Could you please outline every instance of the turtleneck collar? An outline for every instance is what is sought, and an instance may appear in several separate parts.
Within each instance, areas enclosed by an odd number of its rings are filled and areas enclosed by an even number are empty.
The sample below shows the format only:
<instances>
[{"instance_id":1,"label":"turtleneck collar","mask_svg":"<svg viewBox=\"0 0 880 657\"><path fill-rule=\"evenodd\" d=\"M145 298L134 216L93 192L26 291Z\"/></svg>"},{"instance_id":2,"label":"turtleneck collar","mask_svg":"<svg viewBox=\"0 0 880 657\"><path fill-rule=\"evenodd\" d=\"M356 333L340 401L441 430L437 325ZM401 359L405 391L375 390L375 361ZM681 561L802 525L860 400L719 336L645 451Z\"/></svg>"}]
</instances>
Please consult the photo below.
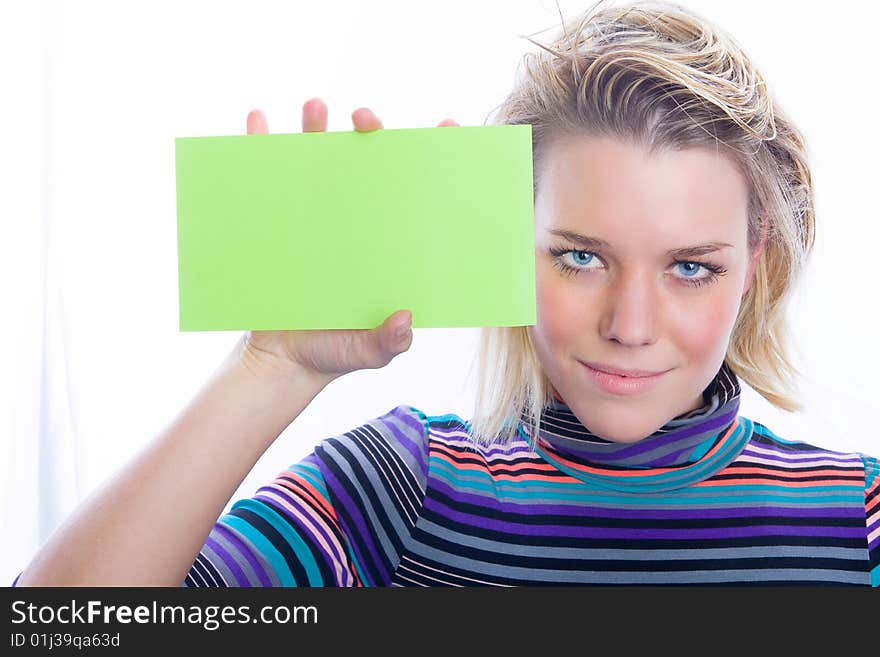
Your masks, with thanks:
<instances>
[{"instance_id":1,"label":"turtleneck collar","mask_svg":"<svg viewBox=\"0 0 880 657\"><path fill-rule=\"evenodd\" d=\"M640 492L672 490L694 484L709 477L729 464L742 450L752 434L752 422L746 418L738 416L741 389L736 376L725 361L715 377L703 392L704 405L671 420L648 436L634 443L618 443L598 437L580 422L562 398L555 394L555 401L544 408L537 439L534 443L537 452L546 460L571 476L614 490ZM532 424L523 416L520 420L520 430L528 440L532 437Z\"/></svg>"}]
</instances>

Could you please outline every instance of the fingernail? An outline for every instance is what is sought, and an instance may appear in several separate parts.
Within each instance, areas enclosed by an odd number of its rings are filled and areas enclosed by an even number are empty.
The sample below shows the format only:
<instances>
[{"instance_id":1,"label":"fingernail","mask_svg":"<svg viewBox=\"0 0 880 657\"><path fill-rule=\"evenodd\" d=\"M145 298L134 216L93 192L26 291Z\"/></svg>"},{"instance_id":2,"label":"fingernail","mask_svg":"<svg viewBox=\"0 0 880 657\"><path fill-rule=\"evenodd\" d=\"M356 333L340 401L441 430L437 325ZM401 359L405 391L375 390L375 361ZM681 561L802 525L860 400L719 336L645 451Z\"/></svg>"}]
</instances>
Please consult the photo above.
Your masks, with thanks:
<instances>
[{"instance_id":1,"label":"fingernail","mask_svg":"<svg viewBox=\"0 0 880 657\"><path fill-rule=\"evenodd\" d=\"M408 326L408 325L405 324L401 326L396 330L396 337L401 338L405 337L410 330Z\"/></svg>"}]
</instances>

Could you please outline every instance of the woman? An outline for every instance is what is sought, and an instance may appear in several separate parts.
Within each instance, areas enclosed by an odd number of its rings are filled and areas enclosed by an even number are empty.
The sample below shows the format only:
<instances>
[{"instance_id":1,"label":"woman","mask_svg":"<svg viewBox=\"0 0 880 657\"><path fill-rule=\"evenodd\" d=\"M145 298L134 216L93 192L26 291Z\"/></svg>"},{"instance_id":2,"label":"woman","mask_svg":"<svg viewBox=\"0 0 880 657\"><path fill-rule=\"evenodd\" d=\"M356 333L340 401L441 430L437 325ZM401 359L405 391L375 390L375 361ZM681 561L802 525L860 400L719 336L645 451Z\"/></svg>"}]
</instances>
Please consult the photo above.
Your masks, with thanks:
<instances>
[{"instance_id":1,"label":"woman","mask_svg":"<svg viewBox=\"0 0 880 657\"><path fill-rule=\"evenodd\" d=\"M526 57L518 84L499 109L496 124L531 124L533 135L537 309L536 326L483 329L476 415L470 422L401 405L345 434L322 441L313 453L216 519L257 459L328 383L356 369L383 367L412 343L409 312L399 310L373 331L248 331L208 385L169 429L60 527L16 581L18 585L184 585L189 586L643 584L880 584L880 467L876 458L787 441L739 412L740 378L782 410L800 408L790 390L795 369L787 357L786 307L814 242L813 192L803 138L770 96L762 76L731 37L680 5L637 4L609 8L598 4L564 27L557 41ZM327 107L316 98L303 108L304 131L326 130ZM380 119L364 108L352 114L355 130L381 129ZM248 133L268 133L265 118L257 110L248 116Z\"/></svg>"}]
</instances>

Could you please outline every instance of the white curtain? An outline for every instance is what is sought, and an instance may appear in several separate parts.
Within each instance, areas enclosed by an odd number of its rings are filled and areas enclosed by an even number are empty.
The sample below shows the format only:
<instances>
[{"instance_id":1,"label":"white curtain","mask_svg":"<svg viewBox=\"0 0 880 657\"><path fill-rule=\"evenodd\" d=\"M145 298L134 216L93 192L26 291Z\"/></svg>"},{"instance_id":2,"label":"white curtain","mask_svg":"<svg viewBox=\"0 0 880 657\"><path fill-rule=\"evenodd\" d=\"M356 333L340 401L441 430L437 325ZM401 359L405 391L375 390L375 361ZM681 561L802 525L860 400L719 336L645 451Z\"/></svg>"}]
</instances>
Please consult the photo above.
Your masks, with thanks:
<instances>
[{"instance_id":1,"label":"white curtain","mask_svg":"<svg viewBox=\"0 0 880 657\"><path fill-rule=\"evenodd\" d=\"M0 585L9 583L74 507L168 424L185 407L239 338L239 332L181 333L178 329L174 137L244 133L246 113L257 106L267 113L271 132L299 132L301 103L315 95L330 106L330 130L351 130L351 111L371 106L389 127L428 127L449 116L464 125L478 125L508 91L521 53L535 48L519 37L557 25L556 3L452 0L441 4L400 1L310 3L253 1L25 1L0 3L0 218L1 344L5 351L0 372ZM683 3L730 30L755 58L783 105L807 135L813 162L820 230L813 267L792 311L803 368L810 379L803 389L808 412L793 416L775 410L746 387L741 411L786 438L880 455L878 378L876 265L880 220L875 199L878 141L873 99L873 28L880 14L874 4L842 3L858 9L859 21L828 19L824 5L693 0ZM235 495L245 496L309 451L319 439L351 428L404 402L433 414L471 415L475 330L418 329L411 350L383 370L359 372L335 382L316 399L267 452ZM559 2L567 16L591 3Z\"/></svg>"}]
</instances>

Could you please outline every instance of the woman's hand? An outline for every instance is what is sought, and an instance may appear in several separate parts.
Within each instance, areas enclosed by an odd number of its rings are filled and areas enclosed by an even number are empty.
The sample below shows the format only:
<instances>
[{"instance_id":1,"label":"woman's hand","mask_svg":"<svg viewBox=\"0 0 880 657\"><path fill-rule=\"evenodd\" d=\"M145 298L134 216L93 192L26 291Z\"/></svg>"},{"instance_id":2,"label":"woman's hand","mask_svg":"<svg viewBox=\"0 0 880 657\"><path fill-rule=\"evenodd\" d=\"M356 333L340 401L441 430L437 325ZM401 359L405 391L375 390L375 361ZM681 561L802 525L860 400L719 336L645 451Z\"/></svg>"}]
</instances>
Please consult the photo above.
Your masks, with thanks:
<instances>
[{"instance_id":1,"label":"woman's hand","mask_svg":"<svg viewBox=\"0 0 880 657\"><path fill-rule=\"evenodd\" d=\"M397 355L407 350L412 343L411 314L408 310L398 310L387 318L380 326L370 329L285 330L281 331L248 331L243 339L242 356L249 365L279 373L305 368L326 383L347 373L361 369L377 369L385 366ZM314 98L303 104L302 121L303 132L327 131L327 105L319 98ZM354 129L360 131L378 130L384 126L381 121L369 108L358 108L352 114ZM269 134L268 123L263 113L257 109L247 115L247 134ZM459 125L454 120L446 119L439 123L438 127Z\"/></svg>"}]
</instances>

